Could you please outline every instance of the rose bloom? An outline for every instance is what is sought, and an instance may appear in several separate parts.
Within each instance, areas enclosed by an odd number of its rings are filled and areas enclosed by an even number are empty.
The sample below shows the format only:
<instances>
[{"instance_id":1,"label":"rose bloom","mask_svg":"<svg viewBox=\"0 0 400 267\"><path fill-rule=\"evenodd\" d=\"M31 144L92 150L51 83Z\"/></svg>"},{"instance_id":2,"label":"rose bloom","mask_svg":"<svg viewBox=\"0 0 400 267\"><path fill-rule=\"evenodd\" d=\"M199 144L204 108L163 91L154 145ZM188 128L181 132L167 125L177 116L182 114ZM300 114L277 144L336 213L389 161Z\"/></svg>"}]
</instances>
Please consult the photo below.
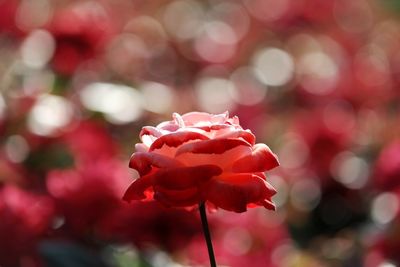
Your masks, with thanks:
<instances>
[{"instance_id":1,"label":"rose bloom","mask_svg":"<svg viewBox=\"0 0 400 267\"><path fill-rule=\"evenodd\" d=\"M246 212L247 207L262 206L272 210L276 208L270 199L276 192L272 186L267 183L264 172L278 166L279 162L276 156L266 144L255 144L255 137L250 130L244 130L239 124L239 119L235 117L230 118L227 112L222 114L215 115L198 112L192 112L182 115L174 113L172 121L163 122L155 127L147 126L142 129L140 136L142 142L135 145L136 152L131 157L129 166L138 171L140 177L131 184L125 193L124 200L157 200L167 206L176 207L192 207L198 203L207 201L209 206L237 212Z\"/></svg>"}]
</instances>

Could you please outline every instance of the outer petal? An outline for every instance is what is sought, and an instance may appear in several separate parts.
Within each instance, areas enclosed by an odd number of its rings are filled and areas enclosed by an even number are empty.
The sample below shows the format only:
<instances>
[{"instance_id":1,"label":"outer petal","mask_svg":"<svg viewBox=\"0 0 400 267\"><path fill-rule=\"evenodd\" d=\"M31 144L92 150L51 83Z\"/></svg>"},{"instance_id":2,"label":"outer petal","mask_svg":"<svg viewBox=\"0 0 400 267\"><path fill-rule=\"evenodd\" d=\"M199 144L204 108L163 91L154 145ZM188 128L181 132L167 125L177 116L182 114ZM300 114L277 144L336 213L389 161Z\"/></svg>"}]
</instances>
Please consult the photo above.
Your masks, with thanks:
<instances>
[{"instance_id":1,"label":"outer petal","mask_svg":"<svg viewBox=\"0 0 400 267\"><path fill-rule=\"evenodd\" d=\"M148 152L149 148L149 147L142 143L139 143L135 144L135 151L138 152Z\"/></svg>"},{"instance_id":2,"label":"outer petal","mask_svg":"<svg viewBox=\"0 0 400 267\"><path fill-rule=\"evenodd\" d=\"M242 145L246 146L250 146L250 144L243 140L239 139L213 139L209 140L189 143L181 146L176 152L175 156L179 156L181 154L188 152L198 154L221 154L231 149Z\"/></svg>"},{"instance_id":3,"label":"outer petal","mask_svg":"<svg viewBox=\"0 0 400 267\"><path fill-rule=\"evenodd\" d=\"M197 187L203 184L214 176L216 176L222 173L222 169L215 165L199 165L201 166L187 167L182 167L167 169L162 169L158 170L154 177L154 185L162 187L166 189L175 190L182 190L187 189L193 187Z\"/></svg>"},{"instance_id":4,"label":"outer petal","mask_svg":"<svg viewBox=\"0 0 400 267\"><path fill-rule=\"evenodd\" d=\"M208 137L197 132L187 131L179 131L181 132L176 132L165 135L162 136L153 142L149 150L150 152L156 149L159 149L166 145L170 147L177 147L184 143L189 141L192 140L205 140L209 139Z\"/></svg>"},{"instance_id":5,"label":"outer petal","mask_svg":"<svg viewBox=\"0 0 400 267\"><path fill-rule=\"evenodd\" d=\"M249 155L243 157L234 162L233 165L232 170L237 173L254 172L261 172L269 170L279 166L279 162L277 157L270 149L267 145L263 144L256 144L253 148L253 152Z\"/></svg>"},{"instance_id":6,"label":"outer petal","mask_svg":"<svg viewBox=\"0 0 400 267\"><path fill-rule=\"evenodd\" d=\"M248 130L235 130L233 131L232 131L224 133L219 133L217 132L216 138L242 138L246 141L252 145L256 144L255 143L255 136Z\"/></svg>"},{"instance_id":7,"label":"outer petal","mask_svg":"<svg viewBox=\"0 0 400 267\"><path fill-rule=\"evenodd\" d=\"M126 191L123 197L123 200L127 201L136 200L141 200L146 199L145 191L150 187L152 186L153 176L154 176L154 172L153 172L149 174L141 177L133 181Z\"/></svg>"},{"instance_id":8,"label":"outer petal","mask_svg":"<svg viewBox=\"0 0 400 267\"><path fill-rule=\"evenodd\" d=\"M137 170L141 176L142 176L150 172L152 168L152 166L159 168L173 168L178 167L183 165L179 162L171 158L155 153L141 152L137 152L132 155L129 163L129 167Z\"/></svg>"},{"instance_id":9,"label":"outer petal","mask_svg":"<svg viewBox=\"0 0 400 267\"><path fill-rule=\"evenodd\" d=\"M145 145L148 147L152 146L151 145L155 140L163 135L162 130L155 127L150 126L147 126L143 127L139 135L140 139L143 143Z\"/></svg>"},{"instance_id":10,"label":"outer petal","mask_svg":"<svg viewBox=\"0 0 400 267\"><path fill-rule=\"evenodd\" d=\"M159 137L163 135L162 130L155 127L150 126L147 126L143 127L139 135L141 137L145 135L151 135L158 138Z\"/></svg>"},{"instance_id":11,"label":"outer petal","mask_svg":"<svg viewBox=\"0 0 400 267\"><path fill-rule=\"evenodd\" d=\"M271 199L265 199L256 204L264 206L267 209L271 210L275 210L276 208L276 207L272 201Z\"/></svg>"},{"instance_id":12,"label":"outer petal","mask_svg":"<svg viewBox=\"0 0 400 267\"><path fill-rule=\"evenodd\" d=\"M240 124L239 118L237 116L233 116L233 117L228 119L227 122L228 123L232 124L233 125L241 127Z\"/></svg>"},{"instance_id":13,"label":"outer petal","mask_svg":"<svg viewBox=\"0 0 400 267\"><path fill-rule=\"evenodd\" d=\"M277 192L272 187L261 178L253 174L232 174L212 179L207 183L205 189L206 199L208 200L217 206L227 210L238 212L243 212L247 210L247 206L252 203L257 204L264 204L264 202L272 203L270 198ZM268 208L272 209L274 208L264 205Z\"/></svg>"},{"instance_id":14,"label":"outer petal","mask_svg":"<svg viewBox=\"0 0 400 267\"><path fill-rule=\"evenodd\" d=\"M198 204L200 201L200 197L199 193L198 188L190 188L183 190L170 190L159 187L156 187L155 191L154 198L164 204L165 206L184 207L192 206Z\"/></svg>"}]
</instances>

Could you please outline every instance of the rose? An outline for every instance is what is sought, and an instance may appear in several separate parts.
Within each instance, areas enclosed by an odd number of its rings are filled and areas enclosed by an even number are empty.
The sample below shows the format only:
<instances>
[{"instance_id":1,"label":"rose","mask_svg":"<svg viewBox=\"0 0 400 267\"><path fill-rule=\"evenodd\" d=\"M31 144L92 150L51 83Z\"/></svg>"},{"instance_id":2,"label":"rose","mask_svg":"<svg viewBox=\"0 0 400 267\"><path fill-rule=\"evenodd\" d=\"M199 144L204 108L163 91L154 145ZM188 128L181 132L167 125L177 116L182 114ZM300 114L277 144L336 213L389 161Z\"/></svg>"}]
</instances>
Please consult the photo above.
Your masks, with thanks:
<instances>
[{"instance_id":1,"label":"rose","mask_svg":"<svg viewBox=\"0 0 400 267\"><path fill-rule=\"evenodd\" d=\"M278 159L266 144L255 144L255 137L250 130L244 130L239 124L239 119L235 117L229 118L228 113L216 115L198 112L192 112L182 115L174 113L172 121L163 122L156 127L147 126L142 129L140 136L142 142L135 146L136 151L131 157L129 166L138 171L140 177L131 184L125 193L124 200L157 200L167 206L178 207L190 207L202 202L206 202L210 205L237 212L244 212L250 206L262 206L273 211L275 207L271 199L276 192L272 186L266 182L266 177L263 172L271 169L279 165Z\"/></svg>"}]
</instances>

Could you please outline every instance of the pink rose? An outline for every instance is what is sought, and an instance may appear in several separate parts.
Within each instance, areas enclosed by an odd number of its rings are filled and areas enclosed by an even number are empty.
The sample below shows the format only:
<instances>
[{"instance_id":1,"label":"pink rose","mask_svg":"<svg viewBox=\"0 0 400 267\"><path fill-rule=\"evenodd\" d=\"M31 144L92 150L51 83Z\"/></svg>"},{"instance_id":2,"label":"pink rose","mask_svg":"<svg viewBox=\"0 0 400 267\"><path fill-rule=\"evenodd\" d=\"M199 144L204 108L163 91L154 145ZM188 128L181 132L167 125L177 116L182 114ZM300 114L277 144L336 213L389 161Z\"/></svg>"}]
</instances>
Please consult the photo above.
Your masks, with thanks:
<instances>
[{"instance_id":1,"label":"pink rose","mask_svg":"<svg viewBox=\"0 0 400 267\"><path fill-rule=\"evenodd\" d=\"M140 137L143 142L135 145L136 152L132 155L129 166L138 171L140 177L131 184L125 193L124 200L148 200L155 199L167 206L178 207L191 207L205 201L210 205L237 212L244 212L250 206L262 206L273 211L275 207L271 199L276 192L272 186L266 182L266 177L263 172L278 166L279 162L275 154L264 144L255 144L255 137L250 130L244 130L239 124L239 119L235 117L229 118L228 113L215 115L197 112L192 112L182 115L174 113L172 121L163 122L155 127L147 126L142 129Z\"/></svg>"}]
</instances>

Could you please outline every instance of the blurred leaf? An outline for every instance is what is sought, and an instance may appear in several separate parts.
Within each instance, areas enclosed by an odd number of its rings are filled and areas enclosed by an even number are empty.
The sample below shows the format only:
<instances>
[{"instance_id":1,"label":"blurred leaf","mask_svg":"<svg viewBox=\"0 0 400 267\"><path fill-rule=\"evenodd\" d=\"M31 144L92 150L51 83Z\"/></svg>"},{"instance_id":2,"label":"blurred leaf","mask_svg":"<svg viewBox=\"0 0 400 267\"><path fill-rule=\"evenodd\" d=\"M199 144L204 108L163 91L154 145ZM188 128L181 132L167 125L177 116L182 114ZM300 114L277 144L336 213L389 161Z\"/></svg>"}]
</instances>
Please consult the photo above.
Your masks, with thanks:
<instances>
[{"instance_id":1,"label":"blurred leaf","mask_svg":"<svg viewBox=\"0 0 400 267\"><path fill-rule=\"evenodd\" d=\"M381 2L386 9L394 13L396 13L400 15L400 0L381 0Z\"/></svg>"},{"instance_id":2,"label":"blurred leaf","mask_svg":"<svg viewBox=\"0 0 400 267\"><path fill-rule=\"evenodd\" d=\"M62 95L65 91L69 90L69 79L66 77L59 75L57 75L55 80L54 83L52 93L58 95Z\"/></svg>"},{"instance_id":3,"label":"blurred leaf","mask_svg":"<svg viewBox=\"0 0 400 267\"><path fill-rule=\"evenodd\" d=\"M152 265L147 262L140 253L139 253L134 249L132 247L126 246L124 247L113 248L111 252L111 257L113 262L116 267L152 267Z\"/></svg>"},{"instance_id":4,"label":"blurred leaf","mask_svg":"<svg viewBox=\"0 0 400 267\"><path fill-rule=\"evenodd\" d=\"M42 149L35 151L29 155L25 162L26 168L33 169L39 171L46 171L52 169L65 169L69 167L73 166L74 162L73 156L63 147L56 145L51 146L45 148L47 149Z\"/></svg>"},{"instance_id":5,"label":"blurred leaf","mask_svg":"<svg viewBox=\"0 0 400 267\"><path fill-rule=\"evenodd\" d=\"M39 250L46 264L46 267L107 267L100 255L95 251L90 250L84 247L72 243L52 241L48 241L40 244Z\"/></svg>"}]
</instances>

